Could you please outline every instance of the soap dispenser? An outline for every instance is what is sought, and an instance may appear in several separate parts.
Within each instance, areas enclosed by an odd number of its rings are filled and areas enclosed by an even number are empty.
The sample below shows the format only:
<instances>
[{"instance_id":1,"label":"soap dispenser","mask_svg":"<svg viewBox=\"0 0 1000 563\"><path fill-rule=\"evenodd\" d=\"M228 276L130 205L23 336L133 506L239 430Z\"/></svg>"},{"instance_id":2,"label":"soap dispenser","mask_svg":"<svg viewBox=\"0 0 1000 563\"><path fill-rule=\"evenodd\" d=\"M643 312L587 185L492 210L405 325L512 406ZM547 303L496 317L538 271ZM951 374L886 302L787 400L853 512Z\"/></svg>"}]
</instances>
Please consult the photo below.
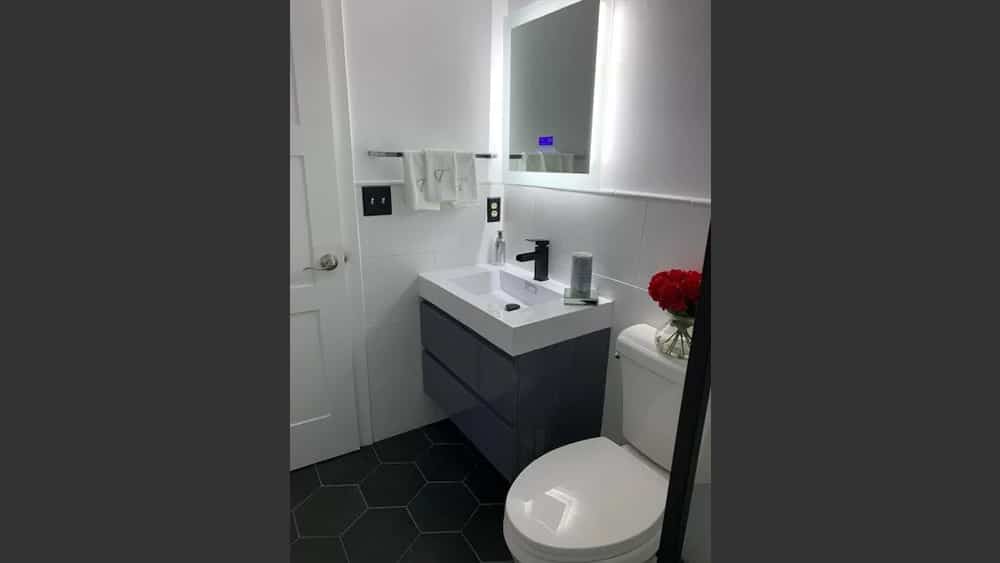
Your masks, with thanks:
<instances>
[{"instance_id":1,"label":"soap dispenser","mask_svg":"<svg viewBox=\"0 0 1000 563\"><path fill-rule=\"evenodd\" d=\"M505 242L502 235L502 230L498 230L491 258L491 264L496 265L503 265L505 262Z\"/></svg>"}]
</instances>

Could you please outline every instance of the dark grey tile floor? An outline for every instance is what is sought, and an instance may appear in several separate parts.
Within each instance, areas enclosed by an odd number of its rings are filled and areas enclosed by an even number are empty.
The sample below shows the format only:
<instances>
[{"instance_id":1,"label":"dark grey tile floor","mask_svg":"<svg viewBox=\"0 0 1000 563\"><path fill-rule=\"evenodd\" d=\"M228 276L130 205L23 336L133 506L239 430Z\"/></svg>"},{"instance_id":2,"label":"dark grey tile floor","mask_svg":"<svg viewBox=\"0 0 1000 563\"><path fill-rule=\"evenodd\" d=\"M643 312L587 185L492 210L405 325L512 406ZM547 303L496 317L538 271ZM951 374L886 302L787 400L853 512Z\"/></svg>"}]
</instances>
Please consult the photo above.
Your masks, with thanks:
<instances>
[{"instance_id":1,"label":"dark grey tile floor","mask_svg":"<svg viewBox=\"0 0 1000 563\"><path fill-rule=\"evenodd\" d=\"M291 508L290 521L291 559L293 563L325 562L330 563L471 563L511 561L502 533L503 504L510 484L475 449L450 421L446 420L386 439L355 452L293 471L290 478Z\"/></svg>"}]
</instances>

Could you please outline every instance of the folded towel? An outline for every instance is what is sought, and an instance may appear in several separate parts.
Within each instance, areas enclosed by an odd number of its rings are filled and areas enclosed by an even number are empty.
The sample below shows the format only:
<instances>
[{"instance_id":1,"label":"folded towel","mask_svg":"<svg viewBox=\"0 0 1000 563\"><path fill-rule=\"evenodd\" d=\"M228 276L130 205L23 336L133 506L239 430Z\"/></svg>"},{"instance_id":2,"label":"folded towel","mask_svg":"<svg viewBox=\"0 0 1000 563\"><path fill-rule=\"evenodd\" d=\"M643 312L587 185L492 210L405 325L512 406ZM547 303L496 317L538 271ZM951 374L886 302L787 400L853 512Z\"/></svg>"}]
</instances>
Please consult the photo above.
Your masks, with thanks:
<instances>
[{"instance_id":1,"label":"folded towel","mask_svg":"<svg viewBox=\"0 0 1000 563\"><path fill-rule=\"evenodd\" d=\"M572 173L574 170L574 154L570 153L561 153L562 159L562 171L565 172Z\"/></svg>"},{"instance_id":2,"label":"folded towel","mask_svg":"<svg viewBox=\"0 0 1000 563\"><path fill-rule=\"evenodd\" d=\"M457 184L456 200L450 204L453 206L471 206L477 204L479 199L478 190L478 183L476 173L476 165L474 153L468 152L457 152L454 159L455 163L454 167Z\"/></svg>"},{"instance_id":3,"label":"folded towel","mask_svg":"<svg viewBox=\"0 0 1000 563\"><path fill-rule=\"evenodd\" d=\"M413 211L440 210L440 204L428 201L426 192L427 188L425 159L423 151L409 151L403 151L403 191L404 201Z\"/></svg>"},{"instance_id":4,"label":"folded towel","mask_svg":"<svg viewBox=\"0 0 1000 563\"><path fill-rule=\"evenodd\" d=\"M551 153L547 152L543 154L543 170L547 172L562 172L563 168L562 164L563 160L561 153Z\"/></svg>"},{"instance_id":5,"label":"folded towel","mask_svg":"<svg viewBox=\"0 0 1000 563\"><path fill-rule=\"evenodd\" d=\"M542 154L538 152L531 152L529 153L524 153L525 166L525 170L530 171L544 171L544 168Z\"/></svg>"},{"instance_id":6,"label":"folded towel","mask_svg":"<svg viewBox=\"0 0 1000 563\"><path fill-rule=\"evenodd\" d=\"M429 149L424 151L427 175L427 201L439 203L456 201L457 197L457 182L455 172L455 151Z\"/></svg>"}]
</instances>

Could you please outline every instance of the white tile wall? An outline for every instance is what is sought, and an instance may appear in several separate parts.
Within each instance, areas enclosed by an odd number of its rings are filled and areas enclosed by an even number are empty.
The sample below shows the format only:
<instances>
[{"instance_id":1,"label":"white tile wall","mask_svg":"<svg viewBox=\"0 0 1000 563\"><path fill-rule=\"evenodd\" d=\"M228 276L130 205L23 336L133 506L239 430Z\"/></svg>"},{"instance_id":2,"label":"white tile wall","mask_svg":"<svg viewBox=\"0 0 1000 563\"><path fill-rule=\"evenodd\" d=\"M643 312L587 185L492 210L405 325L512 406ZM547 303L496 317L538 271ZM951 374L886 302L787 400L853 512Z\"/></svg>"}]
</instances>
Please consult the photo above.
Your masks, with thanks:
<instances>
[{"instance_id":1,"label":"white tile wall","mask_svg":"<svg viewBox=\"0 0 1000 563\"><path fill-rule=\"evenodd\" d=\"M400 186L391 186L392 215L364 216L359 212L360 232L360 244L363 257L395 256L434 250L434 231L441 223L449 221L452 217L445 217L428 212L415 212L406 208L404 204ZM364 183L357 183L359 191Z\"/></svg>"},{"instance_id":2,"label":"white tile wall","mask_svg":"<svg viewBox=\"0 0 1000 563\"><path fill-rule=\"evenodd\" d=\"M421 252L391 256L377 256L364 258L362 267L365 284L367 329L372 330L384 324L412 321L418 314L417 276L420 272L435 269L435 252Z\"/></svg>"},{"instance_id":3,"label":"white tile wall","mask_svg":"<svg viewBox=\"0 0 1000 563\"><path fill-rule=\"evenodd\" d=\"M495 223L485 224L485 193L501 193L501 186L481 185L483 201L476 207L417 213L406 208L398 183L402 177L401 159L367 157L367 150L401 150L433 147L486 152L489 140L491 0L438 0L429 3L406 0L343 0L343 10L354 167L357 190L364 184L392 184L393 215L365 217L358 212L366 323L366 342L373 435L375 441L443 418L443 413L423 394L416 281L419 271L470 264L484 260L486 248L496 231ZM488 180L486 162L476 162L480 182Z\"/></svg>"},{"instance_id":4,"label":"white tile wall","mask_svg":"<svg viewBox=\"0 0 1000 563\"><path fill-rule=\"evenodd\" d=\"M411 0L344 0L345 35L355 173L359 180L402 178L398 159L371 159L366 154L367 150L396 150L430 148L483 151L488 149L489 132L491 0L436 0L432 2L415 2ZM477 170L485 180L486 167Z\"/></svg>"},{"instance_id":5,"label":"white tile wall","mask_svg":"<svg viewBox=\"0 0 1000 563\"><path fill-rule=\"evenodd\" d=\"M550 252L550 277L560 280L569 280L572 251L588 251L594 254L593 269L594 273L633 284L638 284L638 252L626 249L639 249L642 236L642 222L645 201L636 198L606 197L590 194L547 190L539 194L536 206L537 228L540 234L551 240L551 246L561 251Z\"/></svg>"},{"instance_id":6,"label":"white tile wall","mask_svg":"<svg viewBox=\"0 0 1000 563\"><path fill-rule=\"evenodd\" d=\"M512 261L515 253L529 250L530 245L524 239L531 238L541 235L535 230L538 223L535 205L535 191L525 188L515 188L505 187L503 195L503 218L504 236L507 241L506 248L506 254L508 261ZM508 218L515 218L509 222Z\"/></svg>"},{"instance_id":7,"label":"white tile wall","mask_svg":"<svg viewBox=\"0 0 1000 563\"><path fill-rule=\"evenodd\" d=\"M529 250L532 244L522 241L527 236L550 236L550 278L568 284L570 256L573 251L581 250L594 252L595 283L601 294L615 299L615 312L612 330L612 340L622 329L640 322L657 326L665 322L665 315L646 293L651 273L672 267L701 270L711 208L684 203L644 198L629 198L508 185L504 189L506 212L504 219L505 233L510 235L507 253L507 262L531 270L531 263L516 263L514 254ZM621 442L621 376L619 363L611 357L615 345L611 344L602 433Z\"/></svg>"},{"instance_id":8,"label":"white tile wall","mask_svg":"<svg viewBox=\"0 0 1000 563\"><path fill-rule=\"evenodd\" d=\"M641 191L706 198L710 197L711 74L710 69L710 1L662 0L616 0L608 88L601 184L603 188Z\"/></svg>"},{"instance_id":9,"label":"white tile wall","mask_svg":"<svg viewBox=\"0 0 1000 563\"><path fill-rule=\"evenodd\" d=\"M422 391L421 347L419 337L419 318L414 314L396 322L381 323L368 332L367 341L371 407L374 439L377 440L413 429L445 416L439 409Z\"/></svg>"},{"instance_id":10,"label":"white tile wall","mask_svg":"<svg viewBox=\"0 0 1000 563\"><path fill-rule=\"evenodd\" d=\"M639 285L645 285L653 274L663 269L667 265L680 268L701 270L704 256L704 242L707 238L710 213L710 206L659 200L649 200L647 204L638 272ZM700 246L691 244L691 240L703 241Z\"/></svg>"}]
</instances>

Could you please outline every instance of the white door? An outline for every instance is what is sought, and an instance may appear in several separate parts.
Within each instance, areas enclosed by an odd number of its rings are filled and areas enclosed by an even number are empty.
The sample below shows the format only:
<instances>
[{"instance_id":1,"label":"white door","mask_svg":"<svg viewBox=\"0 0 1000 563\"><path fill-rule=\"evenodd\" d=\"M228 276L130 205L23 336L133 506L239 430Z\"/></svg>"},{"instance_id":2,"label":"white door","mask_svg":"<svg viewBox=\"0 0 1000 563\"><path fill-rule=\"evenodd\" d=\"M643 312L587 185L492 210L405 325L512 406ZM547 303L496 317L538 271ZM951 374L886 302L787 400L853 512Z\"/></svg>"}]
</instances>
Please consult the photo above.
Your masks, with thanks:
<instances>
[{"instance_id":1,"label":"white door","mask_svg":"<svg viewBox=\"0 0 1000 563\"><path fill-rule=\"evenodd\" d=\"M351 352L351 307L349 303L341 218L339 209L326 49L321 0L292 0L291 5L290 151L290 233L291 255L290 286L290 468L294 469L357 449L360 443Z\"/></svg>"}]
</instances>

